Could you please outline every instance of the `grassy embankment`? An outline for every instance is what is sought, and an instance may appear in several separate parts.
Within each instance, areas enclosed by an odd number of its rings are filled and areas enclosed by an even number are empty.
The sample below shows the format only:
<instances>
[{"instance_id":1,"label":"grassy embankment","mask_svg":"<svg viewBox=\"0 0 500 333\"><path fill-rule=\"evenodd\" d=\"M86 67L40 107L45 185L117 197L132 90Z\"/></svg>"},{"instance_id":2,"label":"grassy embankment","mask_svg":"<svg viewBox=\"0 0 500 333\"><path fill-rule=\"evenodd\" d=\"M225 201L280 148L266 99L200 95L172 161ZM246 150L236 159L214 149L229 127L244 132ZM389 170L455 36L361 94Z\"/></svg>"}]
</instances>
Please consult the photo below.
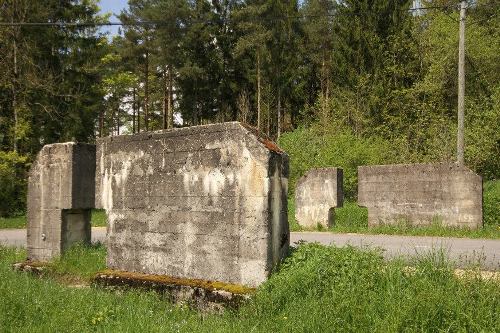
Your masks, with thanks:
<instances>
[{"instance_id":1,"label":"grassy embankment","mask_svg":"<svg viewBox=\"0 0 500 333\"><path fill-rule=\"evenodd\" d=\"M160 332L354 332L383 332L480 331L489 332L500 331L500 281L483 279L473 271L460 278L455 277L451 266L439 255L419 259L410 270L402 259L385 262L377 252L348 248L336 248L310 244L299 246L272 277L257 292L253 300L236 311L228 311L222 315L200 315L187 307L168 304L162 296L151 292L125 291L108 291L97 288L81 287L94 272L104 267L105 249L99 245L91 248L76 247L55 263L47 278L39 278L10 270L10 263L24 259L25 253L21 250L0 248L0 331L33 332ZM68 286L78 284L78 288Z\"/></svg>"},{"instance_id":2,"label":"grassy embankment","mask_svg":"<svg viewBox=\"0 0 500 333\"><path fill-rule=\"evenodd\" d=\"M368 223L367 210L358 206L353 202L345 202L343 208L339 208L335 210L335 225L329 231L340 233L388 234L393 235L432 236L481 238L500 239L500 181L489 181L484 184L483 212L484 218L484 227L478 230L472 230L460 228L443 227L437 219L434 224L424 227L412 227L410 224L403 222L397 225L382 225L375 227L369 228ZM25 216L10 218L0 218L0 229L5 228L23 228L27 225ZM106 226L106 216L103 210L94 210L92 214L92 226ZM294 201L292 197L289 200L289 219L292 232L297 231L305 230L298 225L294 218ZM327 231L315 227L314 231Z\"/></svg>"}]
</instances>

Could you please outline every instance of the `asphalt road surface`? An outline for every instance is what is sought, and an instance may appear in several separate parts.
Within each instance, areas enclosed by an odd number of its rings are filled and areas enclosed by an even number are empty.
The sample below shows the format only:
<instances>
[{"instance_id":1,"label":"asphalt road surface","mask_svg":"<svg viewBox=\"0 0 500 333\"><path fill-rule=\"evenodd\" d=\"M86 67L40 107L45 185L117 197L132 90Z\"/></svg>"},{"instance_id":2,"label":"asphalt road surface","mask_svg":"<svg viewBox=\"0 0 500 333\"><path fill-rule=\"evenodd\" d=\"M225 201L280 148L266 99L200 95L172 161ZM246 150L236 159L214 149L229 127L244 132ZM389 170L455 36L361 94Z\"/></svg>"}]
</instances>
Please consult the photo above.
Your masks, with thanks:
<instances>
[{"instance_id":1,"label":"asphalt road surface","mask_svg":"<svg viewBox=\"0 0 500 333\"><path fill-rule=\"evenodd\" d=\"M480 264L483 269L500 271L500 240L455 238L382 235L342 234L337 234L325 232L291 232L291 244L301 241L310 242L317 242L326 245L365 247L381 249L385 258L392 258L400 256L407 257L421 256L430 253L443 253L460 267L467 267L473 264ZM26 229L0 229L0 244L11 246L26 247ZM102 227L96 227L92 229L92 242L105 241L106 228Z\"/></svg>"}]
</instances>

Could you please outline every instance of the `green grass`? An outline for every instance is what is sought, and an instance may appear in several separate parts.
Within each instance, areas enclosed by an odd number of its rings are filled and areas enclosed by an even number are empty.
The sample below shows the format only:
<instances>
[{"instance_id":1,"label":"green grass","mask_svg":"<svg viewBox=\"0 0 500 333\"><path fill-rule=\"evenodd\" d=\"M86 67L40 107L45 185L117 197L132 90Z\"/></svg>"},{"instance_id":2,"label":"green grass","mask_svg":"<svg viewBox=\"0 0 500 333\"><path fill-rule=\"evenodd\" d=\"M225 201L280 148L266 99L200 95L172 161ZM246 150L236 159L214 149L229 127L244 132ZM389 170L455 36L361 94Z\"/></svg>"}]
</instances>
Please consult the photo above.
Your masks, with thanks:
<instances>
[{"instance_id":1,"label":"green grass","mask_svg":"<svg viewBox=\"0 0 500 333\"><path fill-rule=\"evenodd\" d=\"M10 217L4 218L5 217L0 217L0 229L10 229L25 228L26 226L26 219L25 215L21 215L21 216Z\"/></svg>"},{"instance_id":2,"label":"green grass","mask_svg":"<svg viewBox=\"0 0 500 333\"><path fill-rule=\"evenodd\" d=\"M20 216L6 218L0 217L0 229L9 229L22 228L26 228L27 223L25 214ZM92 212L91 222L93 227L101 227L106 226L106 215L104 210L100 210L94 209Z\"/></svg>"},{"instance_id":3,"label":"green grass","mask_svg":"<svg viewBox=\"0 0 500 333\"><path fill-rule=\"evenodd\" d=\"M87 282L91 280L95 274L97 272L106 268L105 259L106 253L105 246L100 243L89 245L77 245L72 247L65 253L63 257L59 258L53 262L53 266L51 266L49 274L55 277L69 278L76 277L83 282Z\"/></svg>"},{"instance_id":4,"label":"green grass","mask_svg":"<svg viewBox=\"0 0 500 333\"><path fill-rule=\"evenodd\" d=\"M222 315L201 315L184 306L176 306L166 302L162 296L154 293L131 291L113 292L95 288L73 288L65 286L53 278L38 278L28 274L15 272L10 269L10 263L24 259L24 251L0 247L0 331L33 332L281 332L434 332L442 331L463 332L498 332L500 328L500 281L483 280L473 272L460 279L455 276L451 265L438 254L416 260L414 269L408 269L406 261L398 260L385 262L378 252L348 248L327 247L315 244L306 244L298 247L269 281L259 288L254 299L236 311L227 311ZM64 274L78 274L83 277L101 267L104 249L98 246L89 250L79 247L54 264Z\"/></svg>"},{"instance_id":5,"label":"green grass","mask_svg":"<svg viewBox=\"0 0 500 333\"><path fill-rule=\"evenodd\" d=\"M106 215L105 210L101 210L95 209L91 211L93 212L92 213L91 222L93 227L105 227L107 223L107 219Z\"/></svg>"}]
</instances>

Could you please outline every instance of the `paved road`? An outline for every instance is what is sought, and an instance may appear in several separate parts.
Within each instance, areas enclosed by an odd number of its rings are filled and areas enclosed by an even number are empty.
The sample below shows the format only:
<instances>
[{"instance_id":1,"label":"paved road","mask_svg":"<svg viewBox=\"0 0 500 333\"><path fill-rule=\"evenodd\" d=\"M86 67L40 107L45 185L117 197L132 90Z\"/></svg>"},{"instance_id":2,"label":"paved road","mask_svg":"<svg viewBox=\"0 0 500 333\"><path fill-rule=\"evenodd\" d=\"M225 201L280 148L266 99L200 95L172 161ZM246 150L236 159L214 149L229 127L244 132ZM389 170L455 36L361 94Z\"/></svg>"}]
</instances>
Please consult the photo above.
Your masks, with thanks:
<instances>
[{"instance_id":1,"label":"paved road","mask_svg":"<svg viewBox=\"0 0 500 333\"><path fill-rule=\"evenodd\" d=\"M294 243L302 240L308 242L317 242L327 245L334 244L338 246L343 246L350 245L358 247L369 247L382 249L385 257L390 258L401 256L410 257L424 254L430 252L437 252L442 249L448 256L460 266L465 267L473 263L479 262L484 269L500 271L500 240L429 237L400 236L378 235L344 234L336 234L324 232L293 232L291 235L291 242ZM26 229L5 229L0 231L0 244L12 246L23 247L26 245ZM102 227L92 228L92 241L104 241L105 238L106 228Z\"/></svg>"}]
</instances>

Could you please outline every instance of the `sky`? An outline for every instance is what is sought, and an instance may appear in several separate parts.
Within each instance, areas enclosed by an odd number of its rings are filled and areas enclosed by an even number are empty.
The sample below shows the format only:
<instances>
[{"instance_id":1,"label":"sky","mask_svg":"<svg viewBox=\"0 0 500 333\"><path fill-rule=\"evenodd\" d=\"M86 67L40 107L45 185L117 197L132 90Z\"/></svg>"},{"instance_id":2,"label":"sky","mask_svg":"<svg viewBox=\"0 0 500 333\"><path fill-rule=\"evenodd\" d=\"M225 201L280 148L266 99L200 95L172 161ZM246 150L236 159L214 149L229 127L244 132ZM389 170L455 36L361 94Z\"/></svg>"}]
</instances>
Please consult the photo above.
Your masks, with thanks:
<instances>
[{"instance_id":1,"label":"sky","mask_svg":"<svg viewBox=\"0 0 500 333\"><path fill-rule=\"evenodd\" d=\"M108 13L114 13L119 14L121 10L127 7L127 0L102 0L99 2L99 6L101 9L101 14ZM117 34L118 28L118 26L112 26L110 27L105 27L104 26L103 31L108 31L112 34ZM116 16L111 16L110 21L114 22L118 20Z\"/></svg>"}]
</instances>

